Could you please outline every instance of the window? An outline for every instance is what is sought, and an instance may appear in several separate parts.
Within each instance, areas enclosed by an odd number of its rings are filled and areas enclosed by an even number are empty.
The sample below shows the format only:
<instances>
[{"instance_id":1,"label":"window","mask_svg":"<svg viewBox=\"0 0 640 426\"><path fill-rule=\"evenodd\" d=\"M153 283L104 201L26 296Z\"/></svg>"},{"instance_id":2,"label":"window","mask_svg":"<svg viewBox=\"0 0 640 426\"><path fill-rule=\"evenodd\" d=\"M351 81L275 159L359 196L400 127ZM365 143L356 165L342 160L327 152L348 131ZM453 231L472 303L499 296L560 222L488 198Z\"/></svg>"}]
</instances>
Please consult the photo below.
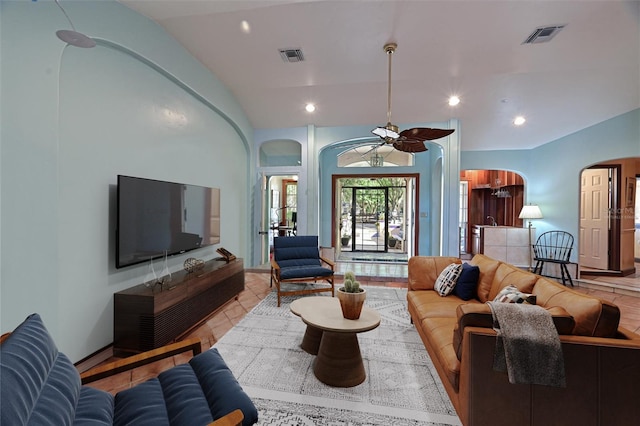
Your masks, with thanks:
<instances>
[{"instance_id":1,"label":"window","mask_svg":"<svg viewBox=\"0 0 640 426\"><path fill-rule=\"evenodd\" d=\"M399 151L388 145L382 145L378 142L369 144L362 145L348 149L338 155L338 167L385 167L412 166L414 162L413 154Z\"/></svg>"}]
</instances>

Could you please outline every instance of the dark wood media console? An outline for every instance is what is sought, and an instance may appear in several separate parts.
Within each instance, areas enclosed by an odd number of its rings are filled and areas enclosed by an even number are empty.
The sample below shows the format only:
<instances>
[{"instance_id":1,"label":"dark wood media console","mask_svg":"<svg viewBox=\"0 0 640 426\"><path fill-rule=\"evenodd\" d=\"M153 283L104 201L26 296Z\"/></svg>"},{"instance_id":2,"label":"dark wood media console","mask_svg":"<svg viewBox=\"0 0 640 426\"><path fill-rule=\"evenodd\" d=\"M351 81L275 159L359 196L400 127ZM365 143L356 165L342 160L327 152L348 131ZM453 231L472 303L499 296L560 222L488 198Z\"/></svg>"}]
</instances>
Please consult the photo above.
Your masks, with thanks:
<instances>
[{"instance_id":1,"label":"dark wood media console","mask_svg":"<svg viewBox=\"0 0 640 426\"><path fill-rule=\"evenodd\" d=\"M227 263L223 260L213 260L206 262L204 268L191 273L180 271L172 274L172 282L161 287L149 288L143 284L118 292L114 294L114 354L119 357L157 348L173 341L206 319L210 314L244 290L244 268L242 259L236 259Z\"/></svg>"}]
</instances>

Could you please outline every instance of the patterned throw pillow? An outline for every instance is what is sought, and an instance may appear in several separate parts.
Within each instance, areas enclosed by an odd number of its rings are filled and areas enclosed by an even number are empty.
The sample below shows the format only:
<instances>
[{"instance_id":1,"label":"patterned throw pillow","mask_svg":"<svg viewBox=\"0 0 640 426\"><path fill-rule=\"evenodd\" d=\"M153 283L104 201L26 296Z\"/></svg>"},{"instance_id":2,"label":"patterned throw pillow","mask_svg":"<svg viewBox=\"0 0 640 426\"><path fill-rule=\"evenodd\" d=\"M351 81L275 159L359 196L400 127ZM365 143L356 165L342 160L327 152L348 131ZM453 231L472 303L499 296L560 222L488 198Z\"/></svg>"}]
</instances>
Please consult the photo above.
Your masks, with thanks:
<instances>
[{"instance_id":1,"label":"patterned throw pillow","mask_svg":"<svg viewBox=\"0 0 640 426\"><path fill-rule=\"evenodd\" d=\"M453 290L460 275L462 271L462 264L450 264L443 270L437 279L435 283L434 288L440 296L446 296L450 294Z\"/></svg>"},{"instance_id":2,"label":"patterned throw pillow","mask_svg":"<svg viewBox=\"0 0 640 426\"><path fill-rule=\"evenodd\" d=\"M520 291L513 285L509 285L501 290L494 299L495 302L514 303L524 303L534 305L536 304L537 298L535 295L524 293Z\"/></svg>"}]
</instances>

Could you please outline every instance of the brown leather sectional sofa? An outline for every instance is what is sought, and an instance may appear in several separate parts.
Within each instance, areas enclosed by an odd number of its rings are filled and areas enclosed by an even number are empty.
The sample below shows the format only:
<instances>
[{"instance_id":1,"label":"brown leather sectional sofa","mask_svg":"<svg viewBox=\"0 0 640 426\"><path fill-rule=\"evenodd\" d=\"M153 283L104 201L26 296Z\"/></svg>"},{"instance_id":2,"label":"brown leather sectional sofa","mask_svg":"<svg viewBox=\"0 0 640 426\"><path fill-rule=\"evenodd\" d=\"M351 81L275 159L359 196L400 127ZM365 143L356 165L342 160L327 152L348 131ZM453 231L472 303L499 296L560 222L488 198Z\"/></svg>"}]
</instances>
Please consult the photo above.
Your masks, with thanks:
<instances>
[{"instance_id":1,"label":"brown leather sectional sofa","mask_svg":"<svg viewBox=\"0 0 640 426\"><path fill-rule=\"evenodd\" d=\"M451 263L461 263L460 258L412 256L408 264L408 307L411 318L438 372L446 390L464 426L537 425L543 426L636 425L640 418L640 336L619 326L620 309L612 303L571 290L556 282L482 255L476 255L469 263L480 268L476 299L465 301L454 295L442 297L434 289L434 284L441 271ZM567 387L563 388L528 384L510 384L506 373L493 371L496 334L492 327L492 314L488 304L503 287L514 284L521 292L536 294L537 304L549 310L561 339Z\"/></svg>"}]
</instances>

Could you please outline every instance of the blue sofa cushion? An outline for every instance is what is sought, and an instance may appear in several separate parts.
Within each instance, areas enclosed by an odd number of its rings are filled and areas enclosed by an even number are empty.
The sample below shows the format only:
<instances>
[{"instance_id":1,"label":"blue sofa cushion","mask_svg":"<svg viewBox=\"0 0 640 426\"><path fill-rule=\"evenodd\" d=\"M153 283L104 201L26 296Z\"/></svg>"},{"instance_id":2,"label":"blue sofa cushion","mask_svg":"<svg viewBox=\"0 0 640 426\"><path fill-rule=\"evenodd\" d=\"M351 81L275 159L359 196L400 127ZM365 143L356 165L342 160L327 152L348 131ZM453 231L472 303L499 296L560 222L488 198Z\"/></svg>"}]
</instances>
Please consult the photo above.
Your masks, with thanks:
<instances>
[{"instance_id":1,"label":"blue sofa cushion","mask_svg":"<svg viewBox=\"0 0 640 426\"><path fill-rule=\"evenodd\" d=\"M169 426L168 414L166 408L163 396L163 391L159 381L156 377L133 387L120 392L115 396L114 407L114 420L113 425L160 426Z\"/></svg>"},{"instance_id":2,"label":"blue sofa cushion","mask_svg":"<svg viewBox=\"0 0 640 426\"><path fill-rule=\"evenodd\" d=\"M331 276L335 273L331 269L318 266L293 266L289 267L285 267L280 269L280 279L283 280L299 278L312 277L326 277Z\"/></svg>"},{"instance_id":3,"label":"blue sofa cushion","mask_svg":"<svg viewBox=\"0 0 640 426\"><path fill-rule=\"evenodd\" d=\"M88 386L82 386L79 400L76 408L75 415L74 426L92 426L113 425L114 399L111 394Z\"/></svg>"},{"instance_id":4,"label":"blue sofa cushion","mask_svg":"<svg viewBox=\"0 0 640 426\"><path fill-rule=\"evenodd\" d=\"M210 410L215 420L239 408L243 413L244 417L243 422L243 426L249 426L255 424L258 419L258 413L256 408L251 400L243 390L215 347L192 358L189 363L195 372L199 380L208 402Z\"/></svg>"},{"instance_id":5,"label":"blue sofa cushion","mask_svg":"<svg viewBox=\"0 0 640 426\"><path fill-rule=\"evenodd\" d=\"M171 425L204 425L210 423L214 420L207 401L197 376L189 364L182 364L160 374L158 378L162 386L169 419Z\"/></svg>"},{"instance_id":6,"label":"blue sofa cushion","mask_svg":"<svg viewBox=\"0 0 640 426\"><path fill-rule=\"evenodd\" d=\"M0 411L0 424L15 425L35 424L60 426L73 424L75 408L79 398L81 385L79 373L65 354L60 353L38 314L33 314L20 324L0 346L0 400L2 404Z\"/></svg>"}]
</instances>

